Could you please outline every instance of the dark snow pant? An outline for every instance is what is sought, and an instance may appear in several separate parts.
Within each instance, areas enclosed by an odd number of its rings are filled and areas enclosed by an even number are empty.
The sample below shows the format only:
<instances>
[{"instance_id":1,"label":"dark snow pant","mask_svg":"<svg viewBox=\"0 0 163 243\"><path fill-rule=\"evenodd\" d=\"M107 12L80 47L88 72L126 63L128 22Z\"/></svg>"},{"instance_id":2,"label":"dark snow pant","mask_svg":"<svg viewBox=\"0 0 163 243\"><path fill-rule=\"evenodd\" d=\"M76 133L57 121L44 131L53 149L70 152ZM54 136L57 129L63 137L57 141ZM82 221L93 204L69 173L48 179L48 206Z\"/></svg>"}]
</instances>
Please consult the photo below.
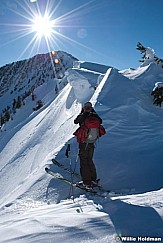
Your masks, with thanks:
<instances>
[{"instance_id":1,"label":"dark snow pant","mask_svg":"<svg viewBox=\"0 0 163 243\"><path fill-rule=\"evenodd\" d=\"M97 178L96 170L95 166L93 162L94 146L94 144L92 143L79 143L79 149L80 167L80 171L82 179L84 184L89 185L91 185L91 181L95 181Z\"/></svg>"}]
</instances>

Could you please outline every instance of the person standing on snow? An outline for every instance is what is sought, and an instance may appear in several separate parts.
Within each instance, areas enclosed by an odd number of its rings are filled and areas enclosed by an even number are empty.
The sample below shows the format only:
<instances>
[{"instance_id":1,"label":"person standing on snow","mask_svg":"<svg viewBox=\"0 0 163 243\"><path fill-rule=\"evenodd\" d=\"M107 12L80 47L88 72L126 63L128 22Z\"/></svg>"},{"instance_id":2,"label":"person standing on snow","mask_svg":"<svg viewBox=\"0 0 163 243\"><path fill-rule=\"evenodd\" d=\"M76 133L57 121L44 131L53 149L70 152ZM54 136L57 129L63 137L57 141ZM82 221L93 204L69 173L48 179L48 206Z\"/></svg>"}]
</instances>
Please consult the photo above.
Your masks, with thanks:
<instances>
[{"instance_id":1,"label":"person standing on snow","mask_svg":"<svg viewBox=\"0 0 163 243\"><path fill-rule=\"evenodd\" d=\"M87 188L92 188L93 186L97 186L97 177L96 168L93 161L94 148L94 144L99 136L101 136L105 134L105 129L101 126L102 120L95 111L92 106L91 102L86 102L83 107L81 112L76 118L74 121L75 124L79 124L80 126L74 133L74 134L77 138L77 140L79 144L79 149L80 167L80 171L83 182L83 183L86 187ZM102 127L103 131L100 131Z\"/></svg>"}]
</instances>

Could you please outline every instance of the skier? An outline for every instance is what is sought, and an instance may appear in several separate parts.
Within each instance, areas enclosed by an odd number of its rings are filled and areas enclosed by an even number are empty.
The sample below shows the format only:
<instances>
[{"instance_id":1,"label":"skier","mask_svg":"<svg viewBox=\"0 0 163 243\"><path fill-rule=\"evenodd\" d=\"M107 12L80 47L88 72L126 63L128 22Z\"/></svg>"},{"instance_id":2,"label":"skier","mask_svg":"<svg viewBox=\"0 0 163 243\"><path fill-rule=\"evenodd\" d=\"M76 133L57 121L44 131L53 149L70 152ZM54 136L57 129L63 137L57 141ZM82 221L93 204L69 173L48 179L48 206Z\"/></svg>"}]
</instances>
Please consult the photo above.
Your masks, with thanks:
<instances>
[{"instance_id":1,"label":"skier","mask_svg":"<svg viewBox=\"0 0 163 243\"><path fill-rule=\"evenodd\" d=\"M74 121L75 124L79 124L80 126L74 133L75 136L77 136L77 140L79 144L79 149L80 167L80 171L84 186L88 189L90 189L98 185L97 177L96 168L93 161L94 148L94 144L99 136L105 135L105 131L101 124L102 120L95 111L92 106L91 102L86 102L83 107L80 114L77 117Z\"/></svg>"}]
</instances>

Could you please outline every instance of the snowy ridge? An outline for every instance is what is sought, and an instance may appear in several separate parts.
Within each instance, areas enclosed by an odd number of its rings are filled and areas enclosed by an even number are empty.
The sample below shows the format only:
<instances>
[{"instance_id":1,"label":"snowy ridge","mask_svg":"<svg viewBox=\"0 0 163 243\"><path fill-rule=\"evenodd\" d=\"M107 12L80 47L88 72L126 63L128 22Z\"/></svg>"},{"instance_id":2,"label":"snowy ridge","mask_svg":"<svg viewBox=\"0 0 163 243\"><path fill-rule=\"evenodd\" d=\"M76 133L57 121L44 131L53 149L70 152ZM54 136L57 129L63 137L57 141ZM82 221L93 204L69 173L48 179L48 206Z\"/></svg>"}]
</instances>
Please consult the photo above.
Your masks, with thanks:
<instances>
[{"instance_id":1,"label":"snowy ridge","mask_svg":"<svg viewBox=\"0 0 163 243\"><path fill-rule=\"evenodd\" d=\"M5 130L0 135L1 142L0 147L0 202L1 208L0 213L1 225L0 223L1 242L57 242L79 242L84 243L89 242L118 242L116 237L125 236L136 237L136 243L139 237L163 237L163 207L162 202L163 192L162 188L163 182L162 172L163 168L162 159L162 145L163 129L162 125L163 109L153 105L152 98L150 94L156 82L161 82L163 75L163 71L154 64L134 70L119 71L109 67L103 72L106 67L98 65L98 70L92 70L97 66L93 64L91 69L87 63L84 67L69 68L61 82L68 83L57 95L55 91L55 84L48 81L34 91L44 102L43 107L36 112L32 112L33 104L29 96L27 100L28 106L22 106L15 115L14 119L5 124ZM72 134L78 126L73 123L74 119L81 110L82 104L88 100L92 102L97 112L103 120L103 124L107 131L106 135L100 139L97 144L94 158L98 174L104 187L121 192L133 190L136 194L109 198L104 200L89 195L83 196L78 189L74 190L76 200L66 199L69 195L69 186L54 179L45 173L44 168L48 165L54 171L59 173L68 178L66 173L51 163L51 159L55 157L68 166L70 161L64 156L67 141L71 146L71 153L72 165L74 166L77 153L77 147L76 140ZM79 161L75 170L79 171Z\"/></svg>"},{"instance_id":2,"label":"snowy ridge","mask_svg":"<svg viewBox=\"0 0 163 243\"><path fill-rule=\"evenodd\" d=\"M97 87L97 88L90 100L90 101L94 106L96 104L98 97L103 88L103 87L105 84L105 83L108 79L112 69L110 68L109 68L106 73L105 75L98 86Z\"/></svg>"},{"instance_id":3,"label":"snowy ridge","mask_svg":"<svg viewBox=\"0 0 163 243\"><path fill-rule=\"evenodd\" d=\"M2 182L2 186L6 184L6 179L9 186L8 190L12 192L16 185L22 184L26 177L25 188L29 179L30 186L29 184L29 188L33 182L31 180L31 173L37 173L34 171L43 165L47 162L49 153L55 154L60 148L60 146L66 142L68 134L64 132L67 130L67 126L64 125L66 121L72 125L72 114L66 108L66 100L71 88L72 87L68 85L60 94L55 101L50 104L48 108L47 108L41 112L35 117L29 121L12 137L7 145L1 153L1 169L3 173ZM1 191L1 201L6 192L8 191ZM43 168L38 172L42 175L44 172ZM9 171L12 175L12 177L8 178ZM74 112L78 111L74 104ZM71 131L70 129L70 135L74 130L73 126ZM9 193L9 199L13 196ZM14 149L16 146L16 153L14 153ZM21 186L21 194L23 189L23 186ZM57 125L55 122L57 116ZM66 134L66 140L63 139ZM13 175L15 179L13 184ZM16 165L13 168L13 163ZM28 166L25 164L28 163ZM19 175L19 178L16 176ZM53 134L53 136L50 135Z\"/></svg>"}]
</instances>

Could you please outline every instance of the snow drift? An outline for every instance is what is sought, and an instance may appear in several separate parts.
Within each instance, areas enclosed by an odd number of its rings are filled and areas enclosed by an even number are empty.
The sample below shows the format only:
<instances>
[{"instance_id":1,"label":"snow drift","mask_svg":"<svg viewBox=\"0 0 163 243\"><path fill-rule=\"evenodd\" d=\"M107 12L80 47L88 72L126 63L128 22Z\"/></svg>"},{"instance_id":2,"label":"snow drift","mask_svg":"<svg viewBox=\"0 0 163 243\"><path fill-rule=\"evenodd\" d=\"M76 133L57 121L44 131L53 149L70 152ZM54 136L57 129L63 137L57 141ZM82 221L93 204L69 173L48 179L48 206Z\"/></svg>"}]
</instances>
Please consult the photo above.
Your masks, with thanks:
<instances>
[{"instance_id":1,"label":"snow drift","mask_svg":"<svg viewBox=\"0 0 163 243\"><path fill-rule=\"evenodd\" d=\"M149 235L160 237L163 231L162 214L162 203L157 199L153 207L150 200L158 196L162 199L162 190L155 192L154 191L162 188L163 182L162 172L163 168L162 160L163 114L163 109L153 105L151 93L156 82L161 82L163 77L163 70L153 63L135 70L130 69L122 71L109 67L86 63L85 66L68 69L62 81L67 85L62 85L58 95L55 91L55 84L50 80L44 83L36 89L36 93L44 102L44 106L36 112L32 112L33 104L28 96L26 100L27 105L23 106L16 114L13 119L6 123L0 135L1 142L0 147L0 197L2 228L1 227L2 242L59 242L63 241L70 242L116 242L116 235L141 236ZM45 173L44 169L47 165L54 171L60 173L68 179L68 174L51 163L51 159L55 157L68 167L69 161L64 155L67 142L71 144L71 152L72 166L75 166L78 151L76 140L72 135L77 127L73 122L76 117L81 110L82 104L88 100L92 102L95 109L102 119L108 133L97 142L94 159L97 169L98 175L101 179L101 184L108 189L119 192L145 193L139 195L137 200L136 196L118 197L113 200L100 201L97 197L93 197L94 202L82 196L79 190L74 190L76 200L73 206L71 200L66 200L69 195L69 187L59 181L55 180ZM13 234L6 235L11 222L13 226ZM139 223L140 217L145 219L140 230ZM153 222L152 227L147 227L147 221ZM23 222L28 227L29 231L23 227ZM92 228L85 234L88 226ZM6 98L2 97L0 101L4 102ZM79 161L75 170L79 170ZM129 206L128 202L136 205ZM83 234L78 232L82 228ZM6 212L10 220L5 216ZM147 197L149 201L145 204ZM101 230L97 227L99 223ZM58 205L54 204L61 201Z\"/></svg>"}]
</instances>

